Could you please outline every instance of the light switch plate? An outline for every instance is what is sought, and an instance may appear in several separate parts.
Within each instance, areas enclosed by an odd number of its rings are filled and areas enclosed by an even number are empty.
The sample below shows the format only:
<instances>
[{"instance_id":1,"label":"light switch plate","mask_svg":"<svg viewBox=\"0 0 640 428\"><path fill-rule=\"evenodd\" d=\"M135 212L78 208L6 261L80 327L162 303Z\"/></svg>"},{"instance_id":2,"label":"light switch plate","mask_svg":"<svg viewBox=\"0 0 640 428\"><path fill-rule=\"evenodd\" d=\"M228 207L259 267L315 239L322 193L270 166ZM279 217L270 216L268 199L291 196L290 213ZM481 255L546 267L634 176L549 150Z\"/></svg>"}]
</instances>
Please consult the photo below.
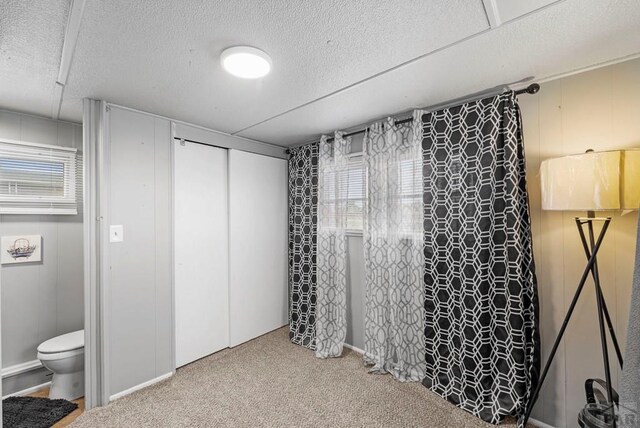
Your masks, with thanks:
<instances>
[{"instance_id":1,"label":"light switch plate","mask_svg":"<svg viewBox=\"0 0 640 428\"><path fill-rule=\"evenodd\" d=\"M123 227L123 225L110 225L110 242L112 243L123 242L124 238Z\"/></svg>"}]
</instances>

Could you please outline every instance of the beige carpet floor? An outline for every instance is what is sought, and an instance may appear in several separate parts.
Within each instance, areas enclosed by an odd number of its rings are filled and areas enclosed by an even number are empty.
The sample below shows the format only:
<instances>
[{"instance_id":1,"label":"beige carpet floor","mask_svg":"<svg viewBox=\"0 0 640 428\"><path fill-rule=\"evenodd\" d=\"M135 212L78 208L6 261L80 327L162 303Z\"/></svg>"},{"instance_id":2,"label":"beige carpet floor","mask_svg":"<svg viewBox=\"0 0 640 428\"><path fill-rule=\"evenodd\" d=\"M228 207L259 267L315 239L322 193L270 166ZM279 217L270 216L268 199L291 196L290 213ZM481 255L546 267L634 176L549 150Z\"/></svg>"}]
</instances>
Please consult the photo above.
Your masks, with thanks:
<instances>
[{"instance_id":1,"label":"beige carpet floor","mask_svg":"<svg viewBox=\"0 0 640 428\"><path fill-rule=\"evenodd\" d=\"M340 359L321 360L314 357L312 352L289 342L287 328L282 328L237 347L219 352L182 368L172 378L122 398L105 407L93 409L84 413L72 426L77 428L88 427L493 427L448 403L419 384L398 382L388 375L369 375L358 353L347 350ZM506 421L502 426L515 426L514 421Z\"/></svg>"}]
</instances>

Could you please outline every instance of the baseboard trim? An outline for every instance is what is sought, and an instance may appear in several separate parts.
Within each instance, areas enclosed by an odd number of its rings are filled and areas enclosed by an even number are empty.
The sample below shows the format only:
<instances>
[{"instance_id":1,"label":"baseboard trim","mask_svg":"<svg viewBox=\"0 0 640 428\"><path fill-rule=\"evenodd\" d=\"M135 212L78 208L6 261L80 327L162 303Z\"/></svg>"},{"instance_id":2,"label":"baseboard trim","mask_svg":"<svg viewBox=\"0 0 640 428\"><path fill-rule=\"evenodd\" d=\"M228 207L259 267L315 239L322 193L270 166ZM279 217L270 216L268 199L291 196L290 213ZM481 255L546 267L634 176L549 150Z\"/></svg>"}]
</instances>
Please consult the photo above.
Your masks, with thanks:
<instances>
[{"instance_id":1,"label":"baseboard trim","mask_svg":"<svg viewBox=\"0 0 640 428\"><path fill-rule=\"evenodd\" d=\"M345 343L344 342L344 347L345 347L352 350L357 353L358 353L362 355L364 354L364 351L361 349L349 344Z\"/></svg>"},{"instance_id":2,"label":"baseboard trim","mask_svg":"<svg viewBox=\"0 0 640 428\"><path fill-rule=\"evenodd\" d=\"M23 390L8 394L2 397L3 399L8 397L15 396L22 396L36 392L46 388L50 386L51 382L50 381L42 384L31 387Z\"/></svg>"},{"instance_id":3,"label":"baseboard trim","mask_svg":"<svg viewBox=\"0 0 640 428\"><path fill-rule=\"evenodd\" d=\"M529 418L529 422L530 422L539 428L557 428L553 426L545 423L533 418Z\"/></svg>"},{"instance_id":4,"label":"baseboard trim","mask_svg":"<svg viewBox=\"0 0 640 428\"><path fill-rule=\"evenodd\" d=\"M123 397L137 391L145 388L162 381L169 378L173 376L174 372L170 372L140 384L133 387L110 396L109 401L113 401Z\"/></svg>"},{"instance_id":5,"label":"baseboard trim","mask_svg":"<svg viewBox=\"0 0 640 428\"><path fill-rule=\"evenodd\" d=\"M2 369L1 374L2 379L3 379L19 375L20 374L39 369L43 367L42 363L38 359L19 364L7 367Z\"/></svg>"}]
</instances>

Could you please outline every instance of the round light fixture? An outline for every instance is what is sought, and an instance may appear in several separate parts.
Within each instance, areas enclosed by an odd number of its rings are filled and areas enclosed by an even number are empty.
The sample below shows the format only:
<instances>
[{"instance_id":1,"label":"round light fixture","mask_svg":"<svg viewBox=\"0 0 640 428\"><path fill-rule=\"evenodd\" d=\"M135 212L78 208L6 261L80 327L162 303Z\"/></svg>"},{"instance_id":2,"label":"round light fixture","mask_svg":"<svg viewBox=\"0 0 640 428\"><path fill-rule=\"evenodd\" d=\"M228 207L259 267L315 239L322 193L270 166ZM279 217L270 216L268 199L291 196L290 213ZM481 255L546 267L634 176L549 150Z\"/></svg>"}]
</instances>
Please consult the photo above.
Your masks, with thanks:
<instances>
[{"instance_id":1,"label":"round light fixture","mask_svg":"<svg viewBox=\"0 0 640 428\"><path fill-rule=\"evenodd\" d=\"M224 50L221 55L221 63L224 69L231 74L238 77L248 79L253 79L262 77L269 73L272 65L271 59L268 54L261 50L253 47L245 46L235 46Z\"/></svg>"}]
</instances>

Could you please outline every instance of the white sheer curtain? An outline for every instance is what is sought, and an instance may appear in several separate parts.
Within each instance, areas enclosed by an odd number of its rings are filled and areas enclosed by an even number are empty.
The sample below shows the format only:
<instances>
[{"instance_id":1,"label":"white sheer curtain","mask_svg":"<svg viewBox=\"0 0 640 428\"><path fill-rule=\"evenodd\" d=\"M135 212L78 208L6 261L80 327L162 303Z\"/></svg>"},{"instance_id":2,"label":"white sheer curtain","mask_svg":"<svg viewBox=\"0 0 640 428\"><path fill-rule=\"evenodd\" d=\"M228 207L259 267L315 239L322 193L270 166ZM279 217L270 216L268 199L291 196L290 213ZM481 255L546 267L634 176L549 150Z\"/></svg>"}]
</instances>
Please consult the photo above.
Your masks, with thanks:
<instances>
[{"instance_id":1,"label":"white sheer curtain","mask_svg":"<svg viewBox=\"0 0 640 428\"><path fill-rule=\"evenodd\" d=\"M421 129L421 111L415 111L413 122L396 125L392 118L371 126L364 139L363 158L367 176L367 197L365 205L364 240L366 283L365 339L365 362L373 366L370 371L376 373L390 373L400 381L421 381L425 374L424 291L423 218L423 195Z\"/></svg>"},{"instance_id":2,"label":"white sheer curtain","mask_svg":"<svg viewBox=\"0 0 640 428\"><path fill-rule=\"evenodd\" d=\"M342 132L336 132L333 143L329 143L327 135L322 137L319 146L318 177L317 279L316 324L316 356L321 358L341 356L347 331L346 318L347 241L345 232L347 228L349 183L348 177L349 157L351 138L344 139Z\"/></svg>"}]
</instances>

